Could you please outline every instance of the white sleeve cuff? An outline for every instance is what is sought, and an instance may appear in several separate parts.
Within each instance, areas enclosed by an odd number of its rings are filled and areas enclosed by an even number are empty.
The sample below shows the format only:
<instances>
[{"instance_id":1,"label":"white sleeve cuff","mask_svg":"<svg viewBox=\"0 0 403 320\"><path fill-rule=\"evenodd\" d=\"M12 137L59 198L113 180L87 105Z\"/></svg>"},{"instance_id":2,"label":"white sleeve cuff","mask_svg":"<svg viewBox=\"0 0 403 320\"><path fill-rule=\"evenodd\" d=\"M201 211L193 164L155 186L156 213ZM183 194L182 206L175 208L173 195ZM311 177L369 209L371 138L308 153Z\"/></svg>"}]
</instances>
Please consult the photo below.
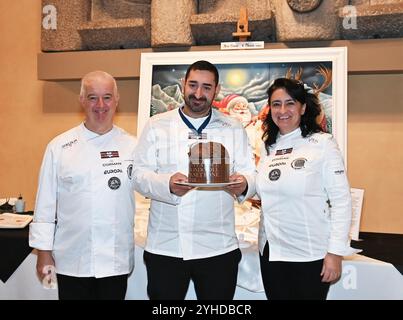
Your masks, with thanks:
<instances>
[{"instance_id":1,"label":"white sleeve cuff","mask_svg":"<svg viewBox=\"0 0 403 320\"><path fill-rule=\"evenodd\" d=\"M341 256L349 256L360 252L363 250L353 248L351 247L349 242L344 244L336 243L329 243L328 250L326 250L330 253Z\"/></svg>"},{"instance_id":2,"label":"white sleeve cuff","mask_svg":"<svg viewBox=\"0 0 403 320\"><path fill-rule=\"evenodd\" d=\"M31 222L29 229L29 246L36 249L41 250L49 250L49 251L53 250L53 246L55 229L55 223L51 223Z\"/></svg>"},{"instance_id":3,"label":"white sleeve cuff","mask_svg":"<svg viewBox=\"0 0 403 320\"><path fill-rule=\"evenodd\" d=\"M239 204L243 203L246 200L252 197L256 194L255 183L255 181L254 176L246 175L244 175L244 176L247 181L247 191L246 195L241 195L236 197Z\"/></svg>"}]
</instances>

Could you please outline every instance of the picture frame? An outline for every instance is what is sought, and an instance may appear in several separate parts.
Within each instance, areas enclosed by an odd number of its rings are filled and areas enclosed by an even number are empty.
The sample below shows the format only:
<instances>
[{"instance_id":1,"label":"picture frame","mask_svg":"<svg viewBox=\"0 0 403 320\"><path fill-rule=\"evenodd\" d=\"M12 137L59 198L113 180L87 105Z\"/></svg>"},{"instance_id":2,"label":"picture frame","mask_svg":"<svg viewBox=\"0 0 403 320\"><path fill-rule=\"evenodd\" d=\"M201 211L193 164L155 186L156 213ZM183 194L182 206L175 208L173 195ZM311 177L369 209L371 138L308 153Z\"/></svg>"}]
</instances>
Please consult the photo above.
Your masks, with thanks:
<instances>
[{"instance_id":1,"label":"picture frame","mask_svg":"<svg viewBox=\"0 0 403 320\"><path fill-rule=\"evenodd\" d=\"M347 165L347 47L329 47L327 48L270 49L256 50L211 51L163 52L141 53L137 135L140 135L144 126L151 115L170 110L180 105L183 101L181 94L180 81L184 78L187 67L197 60L206 60L216 65L220 73L221 95L216 102L219 109L224 102L224 98L230 95L246 97L252 116L257 116L267 103L267 90L271 81L279 77L289 77L302 80L307 88L317 95L321 103L323 110L321 119L323 127L335 137ZM228 111L228 105L221 110Z\"/></svg>"}]
</instances>

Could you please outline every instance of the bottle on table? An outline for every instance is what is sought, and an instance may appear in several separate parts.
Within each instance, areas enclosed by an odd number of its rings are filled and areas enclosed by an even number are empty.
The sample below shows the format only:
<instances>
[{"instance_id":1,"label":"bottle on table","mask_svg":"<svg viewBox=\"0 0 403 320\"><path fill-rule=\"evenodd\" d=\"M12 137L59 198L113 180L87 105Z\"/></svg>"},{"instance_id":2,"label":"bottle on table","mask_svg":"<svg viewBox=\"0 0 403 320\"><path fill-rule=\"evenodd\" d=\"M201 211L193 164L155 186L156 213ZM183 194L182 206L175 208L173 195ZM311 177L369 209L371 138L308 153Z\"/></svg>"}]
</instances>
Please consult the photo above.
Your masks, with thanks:
<instances>
[{"instance_id":1,"label":"bottle on table","mask_svg":"<svg viewBox=\"0 0 403 320\"><path fill-rule=\"evenodd\" d=\"M25 201L22 196L21 194L20 194L16 202L15 203L15 212L17 213L21 213L25 212Z\"/></svg>"}]
</instances>

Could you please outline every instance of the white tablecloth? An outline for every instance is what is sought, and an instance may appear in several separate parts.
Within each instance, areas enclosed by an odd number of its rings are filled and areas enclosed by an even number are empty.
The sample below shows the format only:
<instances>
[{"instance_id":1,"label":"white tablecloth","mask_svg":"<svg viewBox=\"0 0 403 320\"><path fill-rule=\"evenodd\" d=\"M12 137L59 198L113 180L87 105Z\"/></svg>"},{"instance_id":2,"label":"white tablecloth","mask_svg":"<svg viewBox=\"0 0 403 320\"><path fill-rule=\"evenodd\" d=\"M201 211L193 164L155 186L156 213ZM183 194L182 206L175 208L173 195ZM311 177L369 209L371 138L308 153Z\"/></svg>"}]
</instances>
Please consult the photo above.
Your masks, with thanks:
<instances>
[{"instance_id":1,"label":"white tablecloth","mask_svg":"<svg viewBox=\"0 0 403 320\"><path fill-rule=\"evenodd\" d=\"M384 262L359 255L355 255L347 258L343 261L343 276L336 284L331 285L328 297L329 300L335 300L346 299L350 300L393 299L403 300L403 277L395 267L389 263ZM0 299L21 300L35 299L52 300L57 299L57 290L43 289L35 273L36 256L34 251L24 261L4 285L0 280ZM147 280L145 267L142 258L143 251L141 247L136 247L136 265L134 273L129 278L126 299L130 299L139 300L148 299L146 291ZM266 299L264 292L252 292L237 285L235 296L235 300L257 300ZM191 283L186 299L196 299L192 284Z\"/></svg>"}]
</instances>

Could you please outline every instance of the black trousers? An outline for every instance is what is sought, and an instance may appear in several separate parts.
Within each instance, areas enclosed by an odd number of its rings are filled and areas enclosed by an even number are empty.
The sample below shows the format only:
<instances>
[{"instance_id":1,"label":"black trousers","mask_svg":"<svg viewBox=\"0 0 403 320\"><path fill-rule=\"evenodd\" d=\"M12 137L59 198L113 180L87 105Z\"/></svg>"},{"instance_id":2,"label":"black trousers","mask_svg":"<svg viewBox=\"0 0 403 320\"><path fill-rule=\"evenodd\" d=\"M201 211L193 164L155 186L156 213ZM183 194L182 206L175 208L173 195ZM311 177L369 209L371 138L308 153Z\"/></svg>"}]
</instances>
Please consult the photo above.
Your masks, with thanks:
<instances>
[{"instance_id":1,"label":"black trousers","mask_svg":"<svg viewBox=\"0 0 403 320\"><path fill-rule=\"evenodd\" d=\"M178 258L144 252L144 259L147 271L148 284L147 289L150 300L182 300L185 298L191 278L193 281L196 294L198 300L232 300L235 292L238 272L238 265L241 259L241 251L237 249L228 253L212 257L200 259L186 260Z\"/></svg>"},{"instance_id":2,"label":"black trousers","mask_svg":"<svg viewBox=\"0 0 403 320\"><path fill-rule=\"evenodd\" d=\"M266 243L262 257L260 254L260 262L262 278L266 295L269 300L326 300L330 284L322 282L320 274L323 266L323 259L310 262L295 262L273 261L269 261L269 247Z\"/></svg>"},{"instance_id":3,"label":"black trousers","mask_svg":"<svg viewBox=\"0 0 403 320\"><path fill-rule=\"evenodd\" d=\"M128 274L103 278L87 277L75 277L57 274L59 300L124 300L126 294Z\"/></svg>"}]
</instances>

